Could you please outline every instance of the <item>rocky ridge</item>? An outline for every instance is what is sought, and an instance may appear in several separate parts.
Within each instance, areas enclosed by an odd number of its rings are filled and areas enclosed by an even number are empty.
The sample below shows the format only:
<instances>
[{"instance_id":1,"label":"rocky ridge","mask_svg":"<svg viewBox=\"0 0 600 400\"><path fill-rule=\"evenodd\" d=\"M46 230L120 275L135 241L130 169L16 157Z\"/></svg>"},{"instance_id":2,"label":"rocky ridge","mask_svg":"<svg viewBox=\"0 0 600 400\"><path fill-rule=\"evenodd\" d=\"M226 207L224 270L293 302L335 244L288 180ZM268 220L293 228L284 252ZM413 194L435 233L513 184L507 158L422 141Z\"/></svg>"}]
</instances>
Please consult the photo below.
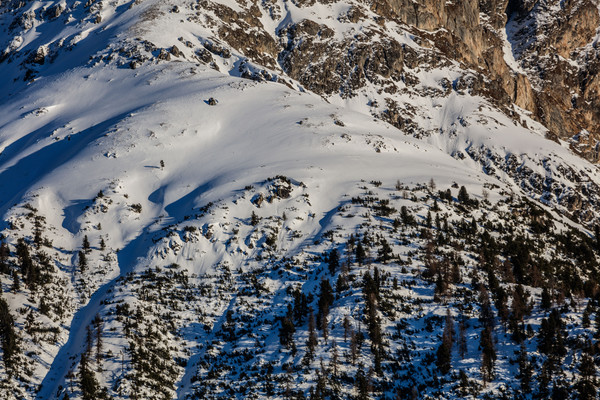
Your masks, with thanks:
<instances>
[{"instance_id":1,"label":"rocky ridge","mask_svg":"<svg viewBox=\"0 0 600 400\"><path fill-rule=\"evenodd\" d=\"M600 321L598 290L600 179L595 165L597 144L596 3L589 1L419 1L92 1L10 2L0 3L2 93L0 123L0 288L1 394L9 398L357 398L593 398L597 392L598 330L589 320Z\"/></svg>"}]
</instances>

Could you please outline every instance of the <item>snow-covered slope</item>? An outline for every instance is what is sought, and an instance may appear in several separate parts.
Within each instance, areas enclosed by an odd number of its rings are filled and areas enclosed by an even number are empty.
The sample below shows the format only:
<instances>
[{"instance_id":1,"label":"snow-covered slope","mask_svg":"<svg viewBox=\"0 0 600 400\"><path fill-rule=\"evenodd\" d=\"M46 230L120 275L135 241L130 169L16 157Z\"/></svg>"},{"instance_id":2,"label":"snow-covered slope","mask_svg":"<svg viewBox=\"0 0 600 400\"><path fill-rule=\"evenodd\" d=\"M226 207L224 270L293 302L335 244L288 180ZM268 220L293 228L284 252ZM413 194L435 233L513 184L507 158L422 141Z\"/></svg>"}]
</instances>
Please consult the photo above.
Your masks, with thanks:
<instances>
[{"instance_id":1,"label":"snow-covered slope","mask_svg":"<svg viewBox=\"0 0 600 400\"><path fill-rule=\"evenodd\" d=\"M6 49L0 65L0 207L3 246L0 250L0 336L2 347L0 394L7 398L326 398L495 397L525 390L521 362L543 371L529 377L536 392L577 389L592 379L579 368L589 353L595 330L581 323L594 310L598 283L597 249L590 232L596 222L600 179L596 166L574 154L566 142L546 140L547 129L532 114L513 104L508 108L485 89L494 86L462 59L441 58L439 50L431 50L422 29L393 18L381 25L377 12L359 4L206 2L193 3L149 1L3 3L0 16ZM345 52L360 32L369 37L373 57L352 79L353 56L335 68L335 53L311 53L311 46ZM565 354L555 355L541 344L568 331ZM564 327L545 336L544 324L559 324L546 308L548 302L561 309ZM451 342L448 370L439 354L455 321L462 327ZM401 49L403 64L390 68L393 50ZM493 338L494 357L489 368L489 344L479 338Z\"/></svg>"}]
</instances>

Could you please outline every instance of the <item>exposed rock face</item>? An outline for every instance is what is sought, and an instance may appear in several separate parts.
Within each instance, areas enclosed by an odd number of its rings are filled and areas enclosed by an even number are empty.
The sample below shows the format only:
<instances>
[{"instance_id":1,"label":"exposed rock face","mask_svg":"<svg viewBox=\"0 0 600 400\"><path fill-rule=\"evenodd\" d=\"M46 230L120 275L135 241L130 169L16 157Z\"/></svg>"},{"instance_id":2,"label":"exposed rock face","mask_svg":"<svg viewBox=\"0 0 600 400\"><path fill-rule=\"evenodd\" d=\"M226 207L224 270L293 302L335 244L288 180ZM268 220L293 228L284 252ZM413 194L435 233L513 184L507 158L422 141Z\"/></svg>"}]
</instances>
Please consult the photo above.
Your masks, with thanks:
<instances>
[{"instance_id":1,"label":"exposed rock face","mask_svg":"<svg viewBox=\"0 0 600 400\"><path fill-rule=\"evenodd\" d=\"M560 2L546 1L512 1L507 11L510 15L509 30L512 34L513 49L530 77L537 91L534 111L536 116L552 133L561 138L568 139L576 135L583 130L590 132L592 136L586 136L586 141L574 147L580 154L594 162L598 161L595 149L600 133L598 126L600 115L598 111L598 92L600 88L597 73L598 69L597 32L600 21L597 3L590 0Z\"/></svg>"},{"instance_id":2,"label":"exposed rock face","mask_svg":"<svg viewBox=\"0 0 600 400\"><path fill-rule=\"evenodd\" d=\"M570 1L561 4L551 1L462 1L441 3L431 0L377 0L370 4L369 11L356 4L345 17L348 22L363 20L370 11L376 14L380 25L341 40L326 26L308 20L289 25L277 33L287 42L279 54L280 65L285 72L311 90L327 95L338 94L349 98L368 83L380 86L387 94L398 91L398 82L412 84L406 68L414 68L425 63L435 67L457 61L480 75L471 82L470 92L487 98L503 109L509 110L513 104L528 111L549 129L548 137L569 139L584 129L592 134L585 146L577 146L578 151L589 160L596 161L595 151L589 150L599 136L600 116L598 104L599 84L596 46L585 46L593 41L600 19L597 5L590 0ZM420 53L390 37L386 30L389 23L397 23L414 33L423 46L430 45L432 52L427 54ZM506 29L512 44L514 56L523 68L518 71L507 64L503 36ZM381 36L382 40L370 44L372 36Z\"/></svg>"}]
</instances>

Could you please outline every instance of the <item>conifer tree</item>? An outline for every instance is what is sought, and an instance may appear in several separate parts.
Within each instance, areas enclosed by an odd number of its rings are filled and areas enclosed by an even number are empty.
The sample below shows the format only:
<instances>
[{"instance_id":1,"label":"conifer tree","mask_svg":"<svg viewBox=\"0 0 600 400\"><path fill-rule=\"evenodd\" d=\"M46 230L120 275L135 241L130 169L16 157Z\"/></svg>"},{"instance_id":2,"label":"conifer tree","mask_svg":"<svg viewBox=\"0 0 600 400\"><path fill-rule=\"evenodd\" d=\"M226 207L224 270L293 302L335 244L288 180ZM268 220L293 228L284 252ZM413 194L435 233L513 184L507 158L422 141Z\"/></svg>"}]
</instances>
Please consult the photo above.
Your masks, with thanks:
<instances>
[{"instance_id":1,"label":"conifer tree","mask_svg":"<svg viewBox=\"0 0 600 400\"><path fill-rule=\"evenodd\" d=\"M280 342L285 348L290 348L293 343L293 335L295 331L295 327L293 321L293 311L291 305L288 304L287 312L285 316L281 319L281 326L279 334Z\"/></svg>"},{"instance_id":2,"label":"conifer tree","mask_svg":"<svg viewBox=\"0 0 600 400\"><path fill-rule=\"evenodd\" d=\"M91 250L90 241L89 243L88 237L86 234L83 239L82 247L84 251L86 254L90 252Z\"/></svg>"},{"instance_id":3,"label":"conifer tree","mask_svg":"<svg viewBox=\"0 0 600 400\"><path fill-rule=\"evenodd\" d=\"M518 360L519 370L517 378L519 379L521 391L526 394L531 392L531 387L533 372L533 367L529 359L527 351L524 342L521 342L521 345Z\"/></svg>"},{"instance_id":4,"label":"conifer tree","mask_svg":"<svg viewBox=\"0 0 600 400\"><path fill-rule=\"evenodd\" d=\"M86 271L87 267L87 259L84 252L83 251L79 251L78 254L78 265L80 269L80 272L83 273Z\"/></svg>"},{"instance_id":5,"label":"conifer tree","mask_svg":"<svg viewBox=\"0 0 600 400\"><path fill-rule=\"evenodd\" d=\"M12 275L13 281L11 289L12 293L18 293L20 290L20 282L17 270L13 270L12 273Z\"/></svg>"},{"instance_id":6,"label":"conifer tree","mask_svg":"<svg viewBox=\"0 0 600 400\"><path fill-rule=\"evenodd\" d=\"M95 377L93 372L89 368L89 354L86 350L81 356L80 365L79 364L80 369L79 373L80 385L82 393L82 400L97 400L97 396L99 391L98 383Z\"/></svg>"},{"instance_id":7,"label":"conifer tree","mask_svg":"<svg viewBox=\"0 0 600 400\"><path fill-rule=\"evenodd\" d=\"M449 309L448 309L443 333L442 338L442 342L436 353L437 356L436 363L442 374L446 374L450 371L451 367L451 354L453 345L454 329L454 322Z\"/></svg>"},{"instance_id":8,"label":"conifer tree","mask_svg":"<svg viewBox=\"0 0 600 400\"><path fill-rule=\"evenodd\" d=\"M464 316L460 319L459 324L459 328L458 349L461 359L464 359L467 353L468 348L467 345L467 340L466 333L467 329L465 317Z\"/></svg>"},{"instance_id":9,"label":"conifer tree","mask_svg":"<svg viewBox=\"0 0 600 400\"><path fill-rule=\"evenodd\" d=\"M102 335L103 327L103 323L102 319L98 313L92 321L95 327L96 351L96 360L98 372L101 372L102 348L103 344Z\"/></svg>"},{"instance_id":10,"label":"conifer tree","mask_svg":"<svg viewBox=\"0 0 600 400\"><path fill-rule=\"evenodd\" d=\"M252 210L251 217L251 222L250 220L251 225L255 226L259 224L260 219L257 214L253 211Z\"/></svg>"},{"instance_id":11,"label":"conifer tree","mask_svg":"<svg viewBox=\"0 0 600 400\"><path fill-rule=\"evenodd\" d=\"M517 285L517 286L513 293L513 298L511 306L510 325L511 329L513 333L513 337L516 341L520 342L523 338L523 319L527 312L526 298L525 296L523 287L521 285Z\"/></svg>"},{"instance_id":12,"label":"conifer tree","mask_svg":"<svg viewBox=\"0 0 600 400\"><path fill-rule=\"evenodd\" d=\"M392 257L392 249L389 244L385 238L384 237L381 241L381 247L378 251L378 260L384 263L387 263Z\"/></svg>"},{"instance_id":13,"label":"conifer tree","mask_svg":"<svg viewBox=\"0 0 600 400\"><path fill-rule=\"evenodd\" d=\"M344 342L346 342L350 332L351 332L351 328L349 316L347 315L345 316L344 317L343 323L344 333Z\"/></svg>"},{"instance_id":14,"label":"conifer tree","mask_svg":"<svg viewBox=\"0 0 600 400\"><path fill-rule=\"evenodd\" d=\"M39 274L39 268L34 264L29 251L29 247L23 238L19 238L17 242L16 251L19 260L20 266L20 271L22 275L26 285L30 288L34 288L38 280Z\"/></svg>"},{"instance_id":15,"label":"conifer tree","mask_svg":"<svg viewBox=\"0 0 600 400\"><path fill-rule=\"evenodd\" d=\"M314 352L316 348L318 342L316 330L316 323L315 319L314 314L311 307L309 315L308 324L308 333L307 348L307 352L305 358L305 364L310 364L314 356Z\"/></svg>"},{"instance_id":16,"label":"conifer tree","mask_svg":"<svg viewBox=\"0 0 600 400\"><path fill-rule=\"evenodd\" d=\"M10 272L9 264L8 262L8 258L10 254L8 246L3 240L0 244L0 273L5 274L9 274Z\"/></svg>"},{"instance_id":17,"label":"conifer tree","mask_svg":"<svg viewBox=\"0 0 600 400\"><path fill-rule=\"evenodd\" d=\"M318 302L317 324L322 328L322 320L327 317L330 308L334 300L333 290L328 279L322 279L320 286L320 294Z\"/></svg>"},{"instance_id":18,"label":"conifer tree","mask_svg":"<svg viewBox=\"0 0 600 400\"><path fill-rule=\"evenodd\" d=\"M366 257L366 253L361 242L358 242L357 247L356 245L355 255L356 263L360 264L358 265L363 265L365 261Z\"/></svg>"},{"instance_id":19,"label":"conifer tree","mask_svg":"<svg viewBox=\"0 0 600 400\"><path fill-rule=\"evenodd\" d=\"M492 380L494 376L494 366L496 359L496 353L495 349L493 336L491 326L486 326L481 333L480 344L482 351L482 374L484 381L488 382Z\"/></svg>"},{"instance_id":20,"label":"conifer tree","mask_svg":"<svg viewBox=\"0 0 600 400\"><path fill-rule=\"evenodd\" d=\"M541 307L544 309L548 310L551 308L552 304L550 293L547 287L544 287L542 291L541 300Z\"/></svg>"},{"instance_id":21,"label":"conifer tree","mask_svg":"<svg viewBox=\"0 0 600 400\"><path fill-rule=\"evenodd\" d=\"M579 380L576 385L578 400L592 400L597 398L597 391L596 387L597 383L596 374L596 367L593 359L588 353L583 353L579 366Z\"/></svg>"},{"instance_id":22,"label":"conifer tree","mask_svg":"<svg viewBox=\"0 0 600 400\"><path fill-rule=\"evenodd\" d=\"M304 320L308 313L309 308L308 307L308 300L306 295L299 290L295 290L293 294L294 300L294 306L293 310L294 314L294 320L297 325L302 324Z\"/></svg>"},{"instance_id":23,"label":"conifer tree","mask_svg":"<svg viewBox=\"0 0 600 400\"><path fill-rule=\"evenodd\" d=\"M328 265L329 271L331 275L334 275L337 270L338 270L340 261L339 256L337 249L333 249L329 254L328 261Z\"/></svg>"},{"instance_id":24,"label":"conifer tree","mask_svg":"<svg viewBox=\"0 0 600 400\"><path fill-rule=\"evenodd\" d=\"M461 186L457 197L458 201L465 204L469 203L470 199L466 189L465 186Z\"/></svg>"},{"instance_id":25,"label":"conifer tree","mask_svg":"<svg viewBox=\"0 0 600 400\"><path fill-rule=\"evenodd\" d=\"M18 350L17 345L17 336L14 327L14 320L7 303L4 298L0 297L0 339L3 352L3 356L2 356L6 370L10 374L12 373L16 354Z\"/></svg>"}]
</instances>

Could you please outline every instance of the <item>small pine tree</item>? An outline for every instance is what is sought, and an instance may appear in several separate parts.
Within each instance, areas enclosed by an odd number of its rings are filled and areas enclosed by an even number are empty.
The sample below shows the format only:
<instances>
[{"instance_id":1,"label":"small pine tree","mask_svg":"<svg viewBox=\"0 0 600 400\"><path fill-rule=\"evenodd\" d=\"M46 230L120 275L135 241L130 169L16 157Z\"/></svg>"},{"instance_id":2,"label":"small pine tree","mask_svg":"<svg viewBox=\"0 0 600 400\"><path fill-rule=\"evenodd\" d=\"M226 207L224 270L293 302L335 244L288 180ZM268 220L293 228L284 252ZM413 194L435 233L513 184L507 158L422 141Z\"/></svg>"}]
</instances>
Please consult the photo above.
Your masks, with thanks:
<instances>
[{"instance_id":1,"label":"small pine tree","mask_svg":"<svg viewBox=\"0 0 600 400\"><path fill-rule=\"evenodd\" d=\"M470 199L466 189L465 186L461 186L460 191L459 189L458 198L457 196L458 201L464 204L468 204L470 201Z\"/></svg>"},{"instance_id":2,"label":"small pine tree","mask_svg":"<svg viewBox=\"0 0 600 400\"><path fill-rule=\"evenodd\" d=\"M467 343L467 339L466 334L467 330L466 321L466 317L465 319L464 316L460 319L459 326L458 351L461 358L461 359L465 359L468 350Z\"/></svg>"},{"instance_id":3,"label":"small pine tree","mask_svg":"<svg viewBox=\"0 0 600 400\"><path fill-rule=\"evenodd\" d=\"M521 344L518 361L519 367L519 372L517 377L520 381L520 385L522 393L530 393L533 374L533 367L529 359L527 351L524 342L521 342Z\"/></svg>"},{"instance_id":4,"label":"small pine tree","mask_svg":"<svg viewBox=\"0 0 600 400\"><path fill-rule=\"evenodd\" d=\"M593 308L592 303L590 300L584 310L582 317L582 326L586 329L590 327L590 323L591 323L590 317L593 312Z\"/></svg>"},{"instance_id":5,"label":"small pine tree","mask_svg":"<svg viewBox=\"0 0 600 400\"><path fill-rule=\"evenodd\" d=\"M290 321L288 317L284 317L282 320L282 325L280 329L280 342L283 346L290 349L293 342L293 334L295 330L294 324Z\"/></svg>"},{"instance_id":6,"label":"small pine tree","mask_svg":"<svg viewBox=\"0 0 600 400\"><path fill-rule=\"evenodd\" d=\"M83 400L96 400L99 387L96 379L93 372L89 369L88 360L88 354L86 350L81 356L79 377Z\"/></svg>"},{"instance_id":7,"label":"small pine tree","mask_svg":"<svg viewBox=\"0 0 600 400\"><path fill-rule=\"evenodd\" d=\"M550 293L547 287L544 287L542 292L541 299L541 307L546 310L549 310L552 306L552 302L551 298Z\"/></svg>"},{"instance_id":8,"label":"small pine tree","mask_svg":"<svg viewBox=\"0 0 600 400\"><path fill-rule=\"evenodd\" d=\"M320 294L319 298L318 303L317 324L322 327L322 319L327 317L330 308L334 300L333 290L328 279L322 279L320 286Z\"/></svg>"},{"instance_id":9,"label":"small pine tree","mask_svg":"<svg viewBox=\"0 0 600 400\"><path fill-rule=\"evenodd\" d=\"M496 359L496 354L492 332L492 328L490 326L486 326L482 332L480 340L480 345L482 349L482 375L485 382L488 382L492 380L494 376L494 366Z\"/></svg>"},{"instance_id":10,"label":"small pine tree","mask_svg":"<svg viewBox=\"0 0 600 400\"><path fill-rule=\"evenodd\" d=\"M330 274L334 275L337 270L338 270L340 261L339 254L337 250L338 249L333 249L329 254L327 262L328 262L328 266Z\"/></svg>"},{"instance_id":11,"label":"small pine tree","mask_svg":"<svg viewBox=\"0 0 600 400\"><path fill-rule=\"evenodd\" d=\"M87 259L84 252L83 251L79 251L78 256L78 263L80 270L81 273L84 273L87 268Z\"/></svg>"},{"instance_id":12,"label":"small pine tree","mask_svg":"<svg viewBox=\"0 0 600 400\"><path fill-rule=\"evenodd\" d=\"M309 364L312 360L314 356L314 352L318 343L317 333L316 332L316 323L313 311L311 309L309 314L308 327L309 333L308 331L307 350L306 358Z\"/></svg>"},{"instance_id":13,"label":"small pine tree","mask_svg":"<svg viewBox=\"0 0 600 400\"><path fill-rule=\"evenodd\" d=\"M384 263L387 263L392 257L392 249L386 239L385 238L381 240L381 247L378 251L378 260Z\"/></svg>"},{"instance_id":14,"label":"small pine tree","mask_svg":"<svg viewBox=\"0 0 600 400\"><path fill-rule=\"evenodd\" d=\"M7 303L4 299L0 297L0 340L3 352L3 356L2 356L6 370L9 374L12 374L14 366L15 356L18 352L17 343L17 336L14 327L14 320Z\"/></svg>"},{"instance_id":15,"label":"small pine tree","mask_svg":"<svg viewBox=\"0 0 600 400\"><path fill-rule=\"evenodd\" d=\"M10 254L8 246L5 242L1 242L0 245L0 273L7 274L9 274L10 270L9 267L8 258Z\"/></svg>"},{"instance_id":16,"label":"small pine tree","mask_svg":"<svg viewBox=\"0 0 600 400\"><path fill-rule=\"evenodd\" d=\"M442 373L442 374L446 374L450 371L451 367L451 353L453 345L454 329L454 322L449 310L447 310L446 320L444 329L442 337L442 342L436 353L437 357L436 364Z\"/></svg>"},{"instance_id":17,"label":"small pine tree","mask_svg":"<svg viewBox=\"0 0 600 400\"><path fill-rule=\"evenodd\" d=\"M13 270L12 273L13 282L12 285L11 289L12 293L18 293L20 290L20 280L18 275L17 270Z\"/></svg>"},{"instance_id":18,"label":"small pine tree","mask_svg":"<svg viewBox=\"0 0 600 400\"><path fill-rule=\"evenodd\" d=\"M83 239L82 247L86 254L90 252L91 248L89 240L87 235L85 235Z\"/></svg>"},{"instance_id":19,"label":"small pine tree","mask_svg":"<svg viewBox=\"0 0 600 400\"><path fill-rule=\"evenodd\" d=\"M577 393L577 398L580 400L590 400L597 399L597 392L596 367L593 358L589 354L583 353L579 366L579 370L580 378L576 385Z\"/></svg>"},{"instance_id":20,"label":"small pine tree","mask_svg":"<svg viewBox=\"0 0 600 400\"><path fill-rule=\"evenodd\" d=\"M365 261L366 257L366 253L361 243L359 242L356 247L355 253L356 261L359 265L363 265Z\"/></svg>"}]
</instances>

